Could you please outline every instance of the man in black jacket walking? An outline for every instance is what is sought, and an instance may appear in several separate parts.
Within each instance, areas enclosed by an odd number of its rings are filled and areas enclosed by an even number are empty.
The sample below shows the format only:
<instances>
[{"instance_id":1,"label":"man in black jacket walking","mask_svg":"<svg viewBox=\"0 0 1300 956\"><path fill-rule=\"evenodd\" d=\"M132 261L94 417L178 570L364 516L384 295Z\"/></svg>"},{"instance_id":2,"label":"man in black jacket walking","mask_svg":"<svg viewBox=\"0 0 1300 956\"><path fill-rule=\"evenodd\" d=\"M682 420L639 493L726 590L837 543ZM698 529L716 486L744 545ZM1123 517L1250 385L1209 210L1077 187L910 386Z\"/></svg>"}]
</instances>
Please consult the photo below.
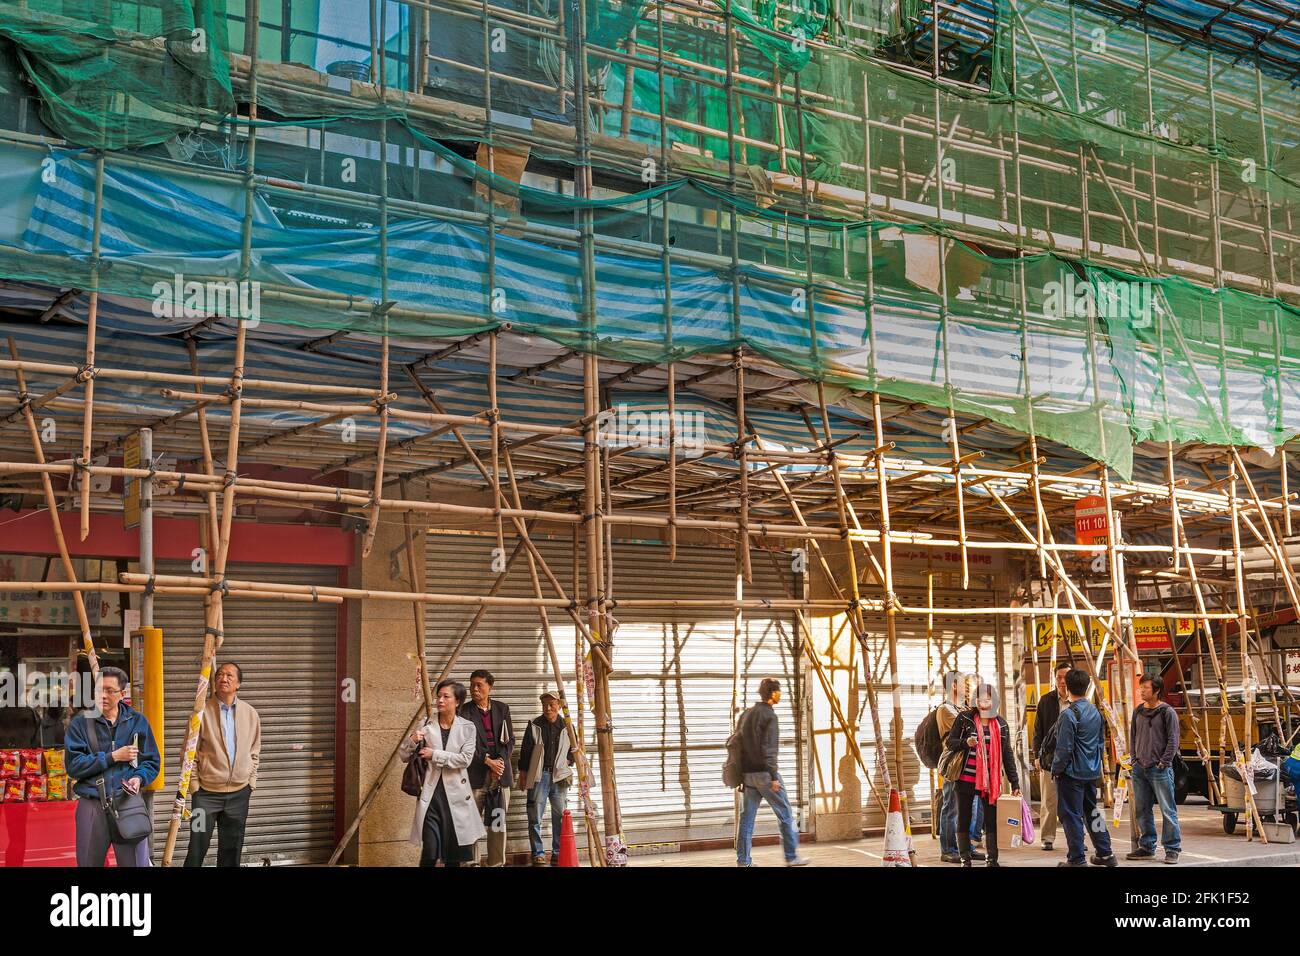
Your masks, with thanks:
<instances>
[{"instance_id":1,"label":"man in black jacket walking","mask_svg":"<svg viewBox=\"0 0 1300 956\"><path fill-rule=\"evenodd\" d=\"M507 833L506 818L512 781L512 750L515 743L509 705L491 698L495 680L490 671L480 669L472 672L470 680L470 699L460 708L459 716L473 723L477 736L476 753L467 773L479 813L484 813L485 803L490 805L484 821L487 832L487 866L504 866Z\"/></svg>"},{"instance_id":2,"label":"man in black jacket walking","mask_svg":"<svg viewBox=\"0 0 1300 956\"><path fill-rule=\"evenodd\" d=\"M752 866L751 853L754 825L759 803L765 799L773 809L779 822L786 866L804 866L808 861L798 855L798 833L795 827L792 810L779 771L779 720L774 708L781 698L780 684L776 679L766 678L759 685L759 702L742 714L738 725L742 746L742 769L744 773L743 801L737 841L737 863L744 868Z\"/></svg>"},{"instance_id":3,"label":"man in black jacket walking","mask_svg":"<svg viewBox=\"0 0 1300 956\"><path fill-rule=\"evenodd\" d=\"M1040 793L1042 806L1040 832L1043 851L1052 851L1058 825L1057 798L1056 786L1050 771L1054 748L1054 729L1060 713L1062 701L1068 702L1068 694L1065 684L1065 676L1071 669L1071 664L1062 662L1057 665L1055 672L1055 690L1043 695L1037 703L1031 753L1032 766L1039 772ZM1050 748L1043 751L1046 744Z\"/></svg>"}]
</instances>

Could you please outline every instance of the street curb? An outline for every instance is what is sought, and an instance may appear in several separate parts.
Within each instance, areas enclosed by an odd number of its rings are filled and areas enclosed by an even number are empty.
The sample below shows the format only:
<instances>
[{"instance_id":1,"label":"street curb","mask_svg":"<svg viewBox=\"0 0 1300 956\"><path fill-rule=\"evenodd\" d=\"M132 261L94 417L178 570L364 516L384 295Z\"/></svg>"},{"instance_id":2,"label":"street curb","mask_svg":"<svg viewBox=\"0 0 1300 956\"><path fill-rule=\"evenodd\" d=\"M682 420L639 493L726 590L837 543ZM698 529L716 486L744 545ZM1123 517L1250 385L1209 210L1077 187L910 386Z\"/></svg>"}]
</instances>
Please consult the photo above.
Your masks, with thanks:
<instances>
[{"instance_id":1,"label":"street curb","mask_svg":"<svg viewBox=\"0 0 1300 956\"><path fill-rule=\"evenodd\" d=\"M1214 861L1202 863L1194 863L1190 862L1180 865L1199 868L1220 867L1279 867L1300 865L1300 851L1293 851L1284 853L1268 854L1234 860Z\"/></svg>"}]
</instances>

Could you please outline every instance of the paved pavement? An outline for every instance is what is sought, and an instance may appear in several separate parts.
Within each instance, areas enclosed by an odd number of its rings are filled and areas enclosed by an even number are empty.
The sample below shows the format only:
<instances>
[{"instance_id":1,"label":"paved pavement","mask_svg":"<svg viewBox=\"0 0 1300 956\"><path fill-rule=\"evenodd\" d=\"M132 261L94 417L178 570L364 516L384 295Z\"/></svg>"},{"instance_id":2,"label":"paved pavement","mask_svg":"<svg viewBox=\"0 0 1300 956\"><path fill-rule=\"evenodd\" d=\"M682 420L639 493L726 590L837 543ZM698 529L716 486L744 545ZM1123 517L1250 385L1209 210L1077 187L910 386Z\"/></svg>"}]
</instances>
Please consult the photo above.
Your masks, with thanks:
<instances>
[{"instance_id":1,"label":"paved pavement","mask_svg":"<svg viewBox=\"0 0 1300 956\"><path fill-rule=\"evenodd\" d=\"M1300 866L1300 842L1288 844L1263 844L1257 839L1246 842L1244 820L1239 822L1234 837L1223 833L1223 816L1204 805L1189 804L1179 808L1183 847L1179 867L1274 866ZM860 840L802 844L800 851L815 866L880 866L884 839L878 836ZM734 849L637 856L630 862L636 866L682 866L691 867L734 866ZM1063 831L1058 833L1053 852L1043 852L1040 844L1001 851L1000 862L1005 867L1053 867L1065 858L1065 840ZM1163 851L1158 850L1154 861L1125 861L1122 856L1129 851L1127 814L1119 830L1112 829L1111 834L1121 866L1169 869L1160 860ZM959 868L939 861L938 841L925 832L912 837L918 865ZM784 863L780 845L755 847L753 854L755 865L780 867Z\"/></svg>"}]
</instances>

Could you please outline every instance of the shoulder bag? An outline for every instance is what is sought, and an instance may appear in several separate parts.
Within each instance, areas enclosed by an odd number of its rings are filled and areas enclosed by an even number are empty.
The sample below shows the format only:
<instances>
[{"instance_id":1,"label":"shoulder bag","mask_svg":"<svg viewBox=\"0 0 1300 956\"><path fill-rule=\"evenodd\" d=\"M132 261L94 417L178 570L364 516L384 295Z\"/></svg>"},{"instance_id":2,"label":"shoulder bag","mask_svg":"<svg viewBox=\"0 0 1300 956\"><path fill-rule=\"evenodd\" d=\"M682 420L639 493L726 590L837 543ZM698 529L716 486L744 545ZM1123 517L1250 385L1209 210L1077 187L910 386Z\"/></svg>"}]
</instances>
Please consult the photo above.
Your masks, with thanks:
<instances>
[{"instance_id":1,"label":"shoulder bag","mask_svg":"<svg viewBox=\"0 0 1300 956\"><path fill-rule=\"evenodd\" d=\"M148 837L152 829L147 807L142 794L124 789L110 796L107 792L106 778L102 775L95 780L101 807L106 817L111 842L115 844L134 845ZM86 717L89 742L95 751L99 752L99 740L94 717Z\"/></svg>"},{"instance_id":2,"label":"shoulder bag","mask_svg":"<svg viewBox=\"0 0 1300 956\"><path fill-rule=\"evenodd\" d=\"M403 793L419 798L429 769L430 761L426 758L420 756L419 751L423 745L420 746L406 764L401 781L401 788Z\"/></svg>"}]
</instances>

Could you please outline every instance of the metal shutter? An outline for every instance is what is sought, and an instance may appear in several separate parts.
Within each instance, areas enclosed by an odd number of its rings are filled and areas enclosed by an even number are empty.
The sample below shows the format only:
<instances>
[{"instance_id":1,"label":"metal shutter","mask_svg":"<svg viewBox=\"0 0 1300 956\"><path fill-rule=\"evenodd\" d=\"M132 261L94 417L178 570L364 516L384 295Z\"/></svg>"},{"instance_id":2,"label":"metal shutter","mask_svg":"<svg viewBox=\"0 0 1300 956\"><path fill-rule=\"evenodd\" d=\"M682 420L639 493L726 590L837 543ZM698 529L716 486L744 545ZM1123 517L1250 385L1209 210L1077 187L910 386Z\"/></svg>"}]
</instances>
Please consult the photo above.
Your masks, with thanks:
<instances>
[{"instance_id":1,"label":"metal shutter","mask_svg":"<svg viewBox=\"0 0 1300 956\"><path fill-rule=\"evenodd\" d=\"M954 667L964 673L977 673L996 686L997 678L994 618L988 614L964 616L935 615L933 628L934 668L928 667L926 618L900 615L896 620L899 675L903 720L903 784L914 824L930 820L932 773L920 763L912 744L913 733L932 705L942 701L941 673ZM896 743L891 736L892 706L888 691L889 673L886 631L883 614L866 615L866 627L878 652L871 662L877 688L882 734L892 775ZM973 579L971 589L940 588L937 580L933 598L935 607L998 606L994 591L977 588ZM876 750L864 688L860 695L859 741L866 765L874 770ZM926 607L926 587L904 584L896 588L901 602L910 607ZM865 827L884 827L885 820L876 801L863 791ZM1001 712L1015 733L1012 681L1008 677ZM1001 632L1006 640L1006 621ZM1016 656L1008 650L1008 659Z\"/></svg>"},{"instance_id":2,"label":"metal shutter","mask_svg":"<svg viewBox=\"0 0 1300 956\"><path fill-rule=\"evenodd\" d=\"M241 666L245 679L239 695L257 709L262 721L262 747L257 789L252 798L243 858L246 865L324 862L334 844L335 816L337 605L231 598L225 602L224 642L217 661L233 660ZM155 797L154 857L160 860L179 774L179 753L193 704L203 645L203 610L200 598L158 595L154 619L164 632L164 658L167 786ZM232 564L228 572L233 578L337 586L335 568ZM183 863L189 835L183 823L172 864ZM160 562L160 574L191 574L189 564ZM215 864L215 836L206 863Z\"/></svg>"},{"instance_id":3,"label":"metal shutter","mask_svg":"<svg viewBox=\"0 0 1300 956\"><path fill-rule=\"evenodd\" d=\"M732 612L691 609L672 612L616 608L615 670L611 676L611 700L617 756L617 774L626 841L632 843L731 838L734 799L719 779L731 708L733 627ZM519 737L526 722L541 713L537 695L553 683L535 609L494 607L487 612L451 676L466 683L473 668L486 667L496 676L495 697L510 705ZM731 550L679 547L677 562L668 563L666 545L617 542L613 593L618 599L727 597L734 594L734 554ZM783 741L782 774L803 807L802 758L794 746L801 737L794 712L796 659L789 641L796 631L788 620L778 626L770 616L746 613L740 698L744 706L753 702L760 679L776 675L786 689L779 709ZM428 539L426 586L431 590L486 594L495 578L490 570L493 537L432 535ZM475 609L429 606L427 618L430 673L437 676ZM566 614L552 610L550 621L567 688L574 688L574 629ZM537 539L538 548L565 589L572 590L572 540ZM755 551L749 597L786 597L769 560ZM525 800L516 790L509 815L510 851L526 849ZM508 596L533 596L525 558L521 554L499 593ZM585 724L586 746L595 754L593 721L589 711ZM760 814L758 833L776 832L770 814ZM544 595L552 596L543 576ZM598 781L592 784L599 805Z\"/></svg>"}]
</instances>

